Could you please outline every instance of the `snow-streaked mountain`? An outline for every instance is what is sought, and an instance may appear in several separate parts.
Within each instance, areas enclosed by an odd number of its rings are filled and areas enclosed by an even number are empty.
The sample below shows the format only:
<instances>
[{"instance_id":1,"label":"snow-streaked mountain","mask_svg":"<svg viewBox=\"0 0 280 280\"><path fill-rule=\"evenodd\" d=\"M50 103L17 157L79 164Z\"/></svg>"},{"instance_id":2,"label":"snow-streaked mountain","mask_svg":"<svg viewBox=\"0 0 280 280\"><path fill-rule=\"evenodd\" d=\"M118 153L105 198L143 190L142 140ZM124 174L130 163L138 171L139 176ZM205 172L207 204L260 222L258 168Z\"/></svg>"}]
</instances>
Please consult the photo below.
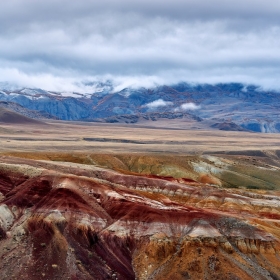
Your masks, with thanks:
<instances>
[{"instance_id":1,"label":"snow-streaked mountain","mask_svg":"<svg viewBox=\"0 0 280 280\"><path fill-rule=\"evenodd\" d=\"M260 132L280 132L280 93L275 91L266 91L252 85L245 85L237 83L220 84L212 85L207 84L193 85L185 83L181 83L174 85L165 85L152 88L140 88L136 89L128 88L116 92L110 82L106 83L87 83L88 88L92 90L86 93L72 92L56 92L39 89L21 88L17 89L4 87L0 88L0 100L14 102L28 109L45 112L58 118L64 120L88 120L109 118L121 115L137 115L153 113L165 113L186 112L205 120L212 121L215 123L233 123L248 130Z\"/></svg>"}]
</instances>

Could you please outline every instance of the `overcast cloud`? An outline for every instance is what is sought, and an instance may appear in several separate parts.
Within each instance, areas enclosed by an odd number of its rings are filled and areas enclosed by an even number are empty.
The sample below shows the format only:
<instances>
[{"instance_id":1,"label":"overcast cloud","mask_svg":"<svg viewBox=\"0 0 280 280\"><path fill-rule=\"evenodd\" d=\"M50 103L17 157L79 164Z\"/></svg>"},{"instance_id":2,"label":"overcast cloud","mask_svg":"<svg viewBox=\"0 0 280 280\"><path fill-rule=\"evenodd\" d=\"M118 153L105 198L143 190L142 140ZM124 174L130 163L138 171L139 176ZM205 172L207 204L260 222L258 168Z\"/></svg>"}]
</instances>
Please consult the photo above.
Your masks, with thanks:
<instances>
[{"instance_id":1,"label":"overcast cloud","mask_svg":"<svg viewBox=\"0 0 280 280\"><path fill-rule=\"evenodd\" d=\"M224 0L168 0L164 1L130 0L77 1L61 0L40 1L36 0L10 0L1 2L0 19L0 80L32 87L39 87L52 90L91 90L80 85L82 81L108 80L112 79L118 88L125 86L151 86L155 84L168 84L180 81L205 83L234 82L255 83L267 88L279 88L280 64L280 1L276 0L238 0L234 1Z\"/></svg>"}]
</instances>

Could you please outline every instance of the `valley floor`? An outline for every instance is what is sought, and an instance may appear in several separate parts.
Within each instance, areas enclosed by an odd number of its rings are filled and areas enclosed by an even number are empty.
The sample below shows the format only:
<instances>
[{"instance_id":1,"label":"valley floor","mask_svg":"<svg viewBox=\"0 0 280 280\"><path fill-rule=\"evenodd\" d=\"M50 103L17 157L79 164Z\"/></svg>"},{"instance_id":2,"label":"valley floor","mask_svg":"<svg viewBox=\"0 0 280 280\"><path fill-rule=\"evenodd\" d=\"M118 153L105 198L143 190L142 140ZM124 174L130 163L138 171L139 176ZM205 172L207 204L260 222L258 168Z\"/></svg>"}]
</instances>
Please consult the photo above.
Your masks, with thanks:
<instances>
[{"instance_id":1,"label":"valley floor","mask_svg":"<svg viewBox=\"0 0 280 280\"><path fill-rule=\"evenodd\" d=\"M143 126L112 124L63 122L57 121L46 124L38 125L0 124L0 151L51 151L94 152L106 152L121 153L125 152L158 153L197 154L208 152L240 151L245 150L275 150L279 149L280 139L280 134L271 134L244 132L240 132L213 130L194 130L191 125L188 129L177 129L157 127L147 127Z\"/></svg>"}]
</instances>

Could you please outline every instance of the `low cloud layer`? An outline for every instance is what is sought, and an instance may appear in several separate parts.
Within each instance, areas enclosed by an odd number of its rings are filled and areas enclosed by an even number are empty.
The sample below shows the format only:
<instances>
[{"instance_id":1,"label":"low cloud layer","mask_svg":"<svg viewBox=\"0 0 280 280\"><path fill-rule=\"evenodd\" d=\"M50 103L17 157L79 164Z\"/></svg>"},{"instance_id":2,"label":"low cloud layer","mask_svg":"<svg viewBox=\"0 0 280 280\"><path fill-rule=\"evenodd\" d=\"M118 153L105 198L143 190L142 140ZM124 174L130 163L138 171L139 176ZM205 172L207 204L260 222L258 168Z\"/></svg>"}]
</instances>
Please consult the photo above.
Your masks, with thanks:
<instances>
[{"instance_id":1,"label":"low cloud layer","mask_svg":"<svg viewBox=\"0 0 280 280\"><path fill-rule=\"evenodd\" d=\"M187 103L185 103L180 106L180 109L185 111L188 110L196 110L200 109L200 106L195 104L191 102Z\"/></svg>"},{"instance_id":2,"label":"low cloud layer","mask_svg":"<svg viewBox=\"0 0 280 280\"><path fill-rule=\"evenodd\" d=\"M165 106L173 105L173 102L165 101L163 99L160 99L156 100L145 105L145 107L148 107L150 109L154 109L160 107L167 107Z\"/></svg>"},{"instance_id":3,"label":"low cloud layer","mask_svg":"<svg viewBox=\"0 0 280 280\"><path fill-rule=\"evenodd\" d=\"M0 18L0 80L25 86L40 87L52 90L73 90L86 91L91 89L84 86L83 81L113 80L116 87L136 86L150 86L158 84L168 84L183 81L199 83L236 82L253 83L268 88L280 88L278 80L280 73L280 2L275 0L224 1L220 0L206 1L199 0L147 1L110 0L98 1L89 0L81 1L52 0L46 1L24 0L11 0L1 3Z\"/></svg>"}]
</instances>

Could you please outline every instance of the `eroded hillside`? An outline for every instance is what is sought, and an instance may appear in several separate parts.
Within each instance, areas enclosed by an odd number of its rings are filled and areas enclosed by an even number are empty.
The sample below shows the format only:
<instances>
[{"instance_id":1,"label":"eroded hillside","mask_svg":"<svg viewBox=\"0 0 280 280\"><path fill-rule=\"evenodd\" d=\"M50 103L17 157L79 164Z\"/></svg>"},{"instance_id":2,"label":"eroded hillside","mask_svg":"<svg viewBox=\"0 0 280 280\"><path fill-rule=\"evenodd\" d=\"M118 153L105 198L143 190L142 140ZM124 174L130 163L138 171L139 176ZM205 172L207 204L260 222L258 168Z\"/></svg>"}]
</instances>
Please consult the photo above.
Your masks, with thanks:
<instances>
[{"instance_id":1,"label":"eroded hillside","mask_svg":"<svg viewBox=\"0 0 280 280\"><path fill-rule=\"evenodd\" d=\"M179 156L153 156L105 155L29 154L30 160L3 154L0 159L0 190L1 194L0 215L0 279L7 279L266 279L278 279L280 275L279 262L280 240L280 203L278 159L276 151L270 154L260 155ZM253 185L236 183L228 173L238 175L240 179L256 180ZM17 156L27 157L19 153ZM260 180L262 184L255 184Z\"/></svg>"}]
</instances>

